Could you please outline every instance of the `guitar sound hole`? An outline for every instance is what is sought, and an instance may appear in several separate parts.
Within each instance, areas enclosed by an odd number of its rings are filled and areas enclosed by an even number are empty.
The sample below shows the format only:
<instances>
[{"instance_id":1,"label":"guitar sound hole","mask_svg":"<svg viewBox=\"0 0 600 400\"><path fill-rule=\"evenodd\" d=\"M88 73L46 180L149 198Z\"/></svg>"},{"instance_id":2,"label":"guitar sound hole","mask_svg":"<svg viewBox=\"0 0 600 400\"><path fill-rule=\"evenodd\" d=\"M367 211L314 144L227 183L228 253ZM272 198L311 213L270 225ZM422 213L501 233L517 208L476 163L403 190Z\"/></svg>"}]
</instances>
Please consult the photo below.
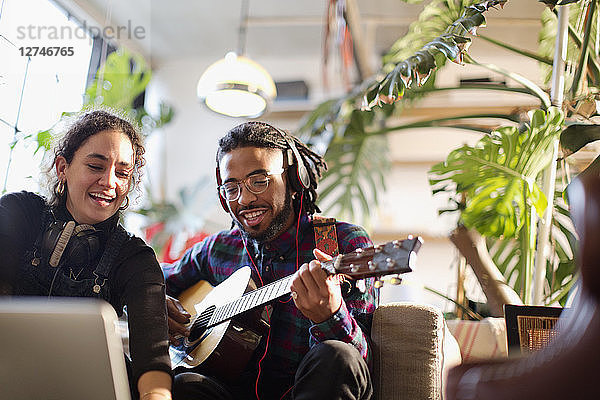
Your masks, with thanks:
<instances>
[{"instance_id":1,"label":"guitar sound hole","mask_svg":"<svg viewBox=\"0 0 600 400\"><path fill-rule=\"evenodd\" d=\"M202 336L206 330L209 321L216 307L213 305L203 311L194 322L190 330L190 335L187 339L191 342L195 341L202 337Z\"/></svg>"}]
</instances>

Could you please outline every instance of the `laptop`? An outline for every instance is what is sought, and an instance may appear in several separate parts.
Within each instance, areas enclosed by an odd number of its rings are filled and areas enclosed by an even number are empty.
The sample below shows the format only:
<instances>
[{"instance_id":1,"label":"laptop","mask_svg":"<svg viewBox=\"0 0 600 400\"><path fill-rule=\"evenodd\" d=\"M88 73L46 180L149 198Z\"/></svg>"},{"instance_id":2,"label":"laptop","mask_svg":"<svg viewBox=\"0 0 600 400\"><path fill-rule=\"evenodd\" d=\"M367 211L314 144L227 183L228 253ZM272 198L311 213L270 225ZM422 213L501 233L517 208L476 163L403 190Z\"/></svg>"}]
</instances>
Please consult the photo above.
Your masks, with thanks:
<instances>
[{"instance_id":1,"label":"laptop","mask_svg":"<svg viewBox=\"0 0 600 400\"><path fill-rule=\"evenodd\" d=\"M117 329L117 317L113 308L105 301L90 299L0 298L0 399L23 400L131 400L122 344Z\"/></svg>"}]
</instances>

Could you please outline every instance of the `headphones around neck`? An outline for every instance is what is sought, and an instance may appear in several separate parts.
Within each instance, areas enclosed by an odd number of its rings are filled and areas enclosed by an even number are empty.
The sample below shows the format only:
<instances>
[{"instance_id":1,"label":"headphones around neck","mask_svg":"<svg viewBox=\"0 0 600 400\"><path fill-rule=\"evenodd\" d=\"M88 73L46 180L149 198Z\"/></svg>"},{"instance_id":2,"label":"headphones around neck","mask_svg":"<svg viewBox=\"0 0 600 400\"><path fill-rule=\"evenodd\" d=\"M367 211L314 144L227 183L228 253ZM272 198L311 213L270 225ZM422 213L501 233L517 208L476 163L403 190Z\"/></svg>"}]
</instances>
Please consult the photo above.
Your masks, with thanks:
<instances>
[{"instance_id":1,"label":"headphones around neck","mask_svg":"<svg viewBox=\"0 0 600 400\"><path fill-rule=\"evenodd\" d=\"M65 265L72 266L86 266L90 265L97 255L100 248L100 243L96 229L92 226L87 224L76 225L75 221L67 221L69 222L55 220L49 224L44 233L42 238L41 251L42 258L52 267L58 267L63 261Z\"/></svg>"},{"instance_id":2,"label":"headphones around neck","mask_svg":"<svg viewBox=\"0 0 600 400\"><path fill-rule=\"evenodd\" d=\"M264 122L254 121L249 124L260 125L272 129L279 133L283 138L287 144L288 148L283 150L284 154L284 158L288 165L287 171L286 171L289 184L294 192L300 192L310 187L310 179L308 171L296 146L293 139L283 131L271 125ZM229 213L228 201L221 195L218 189L217 190L220 202L224 210ZM218 162L217 159L216 172L217 187L222 184Z\"/></svg>"}]
</instances>

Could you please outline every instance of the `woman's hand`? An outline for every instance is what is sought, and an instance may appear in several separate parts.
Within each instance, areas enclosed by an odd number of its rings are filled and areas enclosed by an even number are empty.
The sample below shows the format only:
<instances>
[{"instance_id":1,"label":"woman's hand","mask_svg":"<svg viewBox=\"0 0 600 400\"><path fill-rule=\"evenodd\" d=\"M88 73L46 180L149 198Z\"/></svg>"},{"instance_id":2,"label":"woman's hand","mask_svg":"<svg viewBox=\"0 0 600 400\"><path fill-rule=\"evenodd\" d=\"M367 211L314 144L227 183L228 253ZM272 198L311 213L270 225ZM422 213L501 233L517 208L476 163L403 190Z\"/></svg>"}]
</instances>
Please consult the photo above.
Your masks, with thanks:
<instances>
[{"instance_id":1,"label":"woman's hand","mask_svg":"<svg viewBox=\"0 0 600 400\"><path fill-rule=\"evenodd\" d=\"M168 318L169 336L170 342L176 346L180 344L180 339L185 336L185 337L189 336L189 329L184 325L189 323L191 315L187 312L178 300L170 296L166 296L166 301Z\"/></svg>"},{"instance_id":2,"label":"woman's hand","mask_svg":"<svg viewBox=\"0 0 600 400\"><path fill-rule=\"evenodd\" d=\"M140 400L172 400L171 390L172 380L170 375L163 371L148 371L143 373L138 380L138 390L140 394Z\"/></svg>"},{"instance_id":3,"label":"woman's hand","mask_svg":"<svg viewBox=\"0 0 600 400\"><path fill-rule=\"evenodd\" d=\"M294 275L290 287L292 291L292 296L297 307L305 316L315 323L320 323L330 318L341 306L342 298L340 284L336 276L329 276L321 267L321 261L327 261L332 259L332 257L317 249L313 249L313 253L317 259L307 264L303 264Z\"/></svg>"}]
</instances>

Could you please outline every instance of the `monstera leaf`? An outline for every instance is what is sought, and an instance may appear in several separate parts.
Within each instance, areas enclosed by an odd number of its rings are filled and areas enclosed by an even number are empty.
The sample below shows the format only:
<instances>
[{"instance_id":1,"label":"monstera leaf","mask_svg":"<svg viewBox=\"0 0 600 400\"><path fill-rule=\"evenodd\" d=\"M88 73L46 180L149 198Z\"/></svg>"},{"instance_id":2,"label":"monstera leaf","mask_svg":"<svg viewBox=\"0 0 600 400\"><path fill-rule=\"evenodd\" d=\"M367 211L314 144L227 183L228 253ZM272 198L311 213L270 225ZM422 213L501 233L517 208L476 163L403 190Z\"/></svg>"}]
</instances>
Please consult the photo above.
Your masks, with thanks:
<instances>
[{"instance_id":1,"label":"monstera leaf","mask_svg":"<svg viewBox=\"0 0 600 400\"><path fill-rule=\"evenodd\" d=\"M470 40L467 36L485 21L482 14L490 8L504 4L506 0L437 0L426 7L418 23L411 25L409 34L411 46L406 49L392 49L387 57L388 63L374 76L369 78L345 96L322 103L302 121L296 133L317 151L324 155L329 166L344 166L349 155L337 150L341 145L346 149L363 151L368 146L385 143L386 139L373 137L406 127L386 128L386 121L392 113L398 114L404 107L408 107L431 91L440 89L435 87L435 71L445 64L446 58L461 63ZM377 191L372 191L350 186L361 182L355 177L363 171L369 171L372 175L371 181L382 181L386 170L374 168L379 164L388 165L386 148L378 152L378 163L356 154L353 161L354 168L341 168L334 172L339 181L347 182L348 186L342 195L330 188L320 191L322 201L336 199L342 201L337 207L345 214L369 216L367 205L377 205ZM362 201L348 201L352 193L360 193L354 198ZM522 88L503 88L498 89L518 91ZM432 121L430 126L435 126L438 121ZM360 211L361 203L366 206ZM427 33L422 30L427 26ZM369 164L360 165L363 161Z\"/></svg>"},{"instance_id":2,"label":"monstera leaf","mask_svg":"<svg viewBox=\"0 0 600 400\"><path fill-rule=\"evenodd\" d=\"M550 242L550 254L546 264L546 269L544 291L544 304L551 304L558 303L564 306L570 290L577 279L575 264L574 250L576 246L577 236L571 222L568 208L563 199L561 191L556 191L555 195ZM518 239L506 238L487 238L487 247L494 263L505 279L515 291L521 295L522 299L526 300L523 295L525 291L524 283L526 279L524 265L526 264L525 257L521 244Z\"/></svg>"},{"instance_id":3,"label":"monstera leaf","mask_svg":"<svg viewBox=\"0 0 600 400\"><path fill-rule=\"evenodd\" d=\"M159 112L157 116L150 115L144 107L136 105L136 98L143 93L151 78L152 72L143 57L129 52L123 48L119 48L118 50L108 55L106 61L98 70L94 79L86 88L82 110L92 109L98 106L106 106L130 114L139 124L144 134L149 134L154 130L170 122L174 115L174 110L170 105L160 102L159 107ZM49 151L53 129L68 118L78 113L76 112L63 112L59 120L50 128L36 134L37 147L36 152L40 150Z\"/></svg>"},{"instance_id":4,"label":"monstera leaf","mask_svg":"<svg viewBox=\"0 0 600 400\"><path fill-rule=\"evenodd\" d=\"M534 213L542 217L548 202L538 184L541 173L552 160L554 142L558 139L564 122L563 112L553 106L546 111L538 110L530 113L530 124L522 131L515 127L503 127L484 137L474 146L464 146L451 152L446 161L432 167L430 181L434 193L444 192L450 194L461 213L461 223L487 237L491 256L508 283L519 293L523 301L527 301L531 293L531 281L536 245L536 225L533 221ZM553 244L554 256L546 261L547 275L547 287L555 290L546 292L556 301L563 299L566 292L557 295L556 287L570 282L573 277L573 255L571 240L566 237L568 229L555 217L551 240ZM553 207L553 216L558 212ZM570 238L575 237L571 229Z\"/></svg>"},{"instance_id":5,"label":"monstera leaf","mask_svg":"<svg viewBox=\"0 0 600 400\"><path fill-rule=\"evenodd\" d=\"M562 112L553 106L546 112L538 109L532 113L530 126L522 133L515 127L504 127L483 138L476 146L464 146L450 153L446 161L432 166L430 183L434 189L434 194L443 191L464 195L466 205L461 214L462 222L468 227L477 229L483 236L500 237L517 237L520 230L527 219L528 207L533 206L538 215L542 215L547 205L547 201L537 182L538 174L550 163L552 155L551 147L559 134L564 120Z\"/></svg>"}]
</instances>

